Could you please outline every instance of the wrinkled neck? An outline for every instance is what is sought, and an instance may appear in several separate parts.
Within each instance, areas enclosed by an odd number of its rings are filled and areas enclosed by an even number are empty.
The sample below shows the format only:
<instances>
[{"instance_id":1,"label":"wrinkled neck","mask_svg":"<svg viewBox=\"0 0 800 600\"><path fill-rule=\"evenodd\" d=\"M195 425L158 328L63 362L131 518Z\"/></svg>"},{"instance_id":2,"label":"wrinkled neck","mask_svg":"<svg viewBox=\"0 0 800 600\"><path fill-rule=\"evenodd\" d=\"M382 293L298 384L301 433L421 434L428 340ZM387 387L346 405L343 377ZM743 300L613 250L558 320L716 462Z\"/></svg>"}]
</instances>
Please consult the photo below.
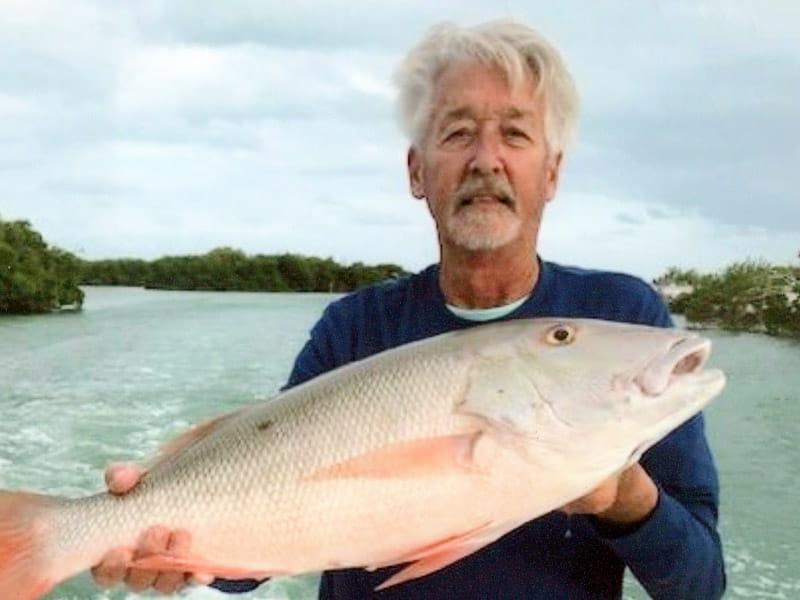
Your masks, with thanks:
<instances>
[{"instance_id":1,"label":"wrinkled neck","mask_svg":"<svg viewBox=\"0 0 800 600\"><path fill-rule=\"evenodd\" d=\"M439 284L447 303L460 308L489 308L506 305L530 294L534 288L539 278L539 264L534 251L526 252L499 250L485 252L468 252L454 253L448 256L443 253L439 276Z\"/></svg>"}]
</instances>

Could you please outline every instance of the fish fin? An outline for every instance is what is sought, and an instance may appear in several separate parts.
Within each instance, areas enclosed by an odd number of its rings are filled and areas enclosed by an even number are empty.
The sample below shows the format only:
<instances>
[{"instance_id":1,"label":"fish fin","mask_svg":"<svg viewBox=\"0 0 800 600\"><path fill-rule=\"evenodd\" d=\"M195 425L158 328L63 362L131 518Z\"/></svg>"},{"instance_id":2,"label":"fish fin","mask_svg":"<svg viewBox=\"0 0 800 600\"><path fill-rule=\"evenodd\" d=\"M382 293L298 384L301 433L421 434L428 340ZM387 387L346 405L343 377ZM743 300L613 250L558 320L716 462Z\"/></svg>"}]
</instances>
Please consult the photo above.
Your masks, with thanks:
<instances>
[{"instance_id":1,"label":"fish fin","mask_svg":"<svg viewBox=\"0 0 800 600\"><path fill-rule=\"evenodd\" d=\"M234 579L257 579L262 580L277 576L288 575L289 573L274 571L267 572L227 565L217 564L196 556L177 557L165 554L156 554L133 560L129 567L159 571L168 571L208 573L218 577Z\"/></svg>"},{"instance_id":2,"label":"fish fin","mask_svg":"<svg viewBox=\"0 0 800 600\"><path fill-rule=\"evenodd\" d=\"M41 516L54 500L46 496L17 492L0 491L0 597L4 600L36 600L47 594L57 582L49 574L52 565L42 553L44 543L39 534Z\"/></svg>"},{"instance_id":3,"label":"fish fin","mask_svg":"<svg viewBox=\"0 0 800 600\"><path fill-rule=\"evenodd\" d=\"M193 426L188 430L162 445L158 453L158 459L165 459L175 455L187 449L197 442L205 438L231 417L234 413L230 413L219 417L207 420Z\"/></svg>"},{"instance_id":4,"label":"fish fin","mask_svg":"<svg viewBox=\"0 0 800 600\"><path fill-rule=\"evenodd\" d=\"M435 554L460 546L477 544L479 547L487 544L494 540L494 537L485 534L492 531L493 522L489 521L478 526L463 533L454 535L419 548L393 559L391 563L376 566L376 568L421 560Z\"/></svg>"},{"instance_id":5,"label":"fish fin","mask_svg":"<svg viewBox=\"0 0 800 600\"><path fill-rule=\"evenodd\" d=\"M340 463L333 464L318 470L311 474L307 479L316 480L347 478L406 478L428 476L437 476L454 471L475 469L472 462L474 446L481 434L480 430L468 433L406 441L390 445Z\"/></svg>"},{"instance_id":6,"label":"fish fin","mask_svg":"<svg viewBox=\"0 0 800 600\"><path fill-rule=\"evenodd\" d=\"M545 405L533 381L525 375L526 370L518 357L501 355L485 357L473 365L468 376L468 383L464 398L456 407L457 412L480 417L488 421L493 427L502 431L518 435L526 435L538 420L538 413Z\"/></svg>"},{"instance_id":7,"label":"fish fin","mask_svg":"<svg viewBox=\"0 0 800 600\"><path fill-rule=\"evenodd\" d=\"M399 562L412 562L380 584L375 590L377 591L432 573L458 561L494 541L496 535L486 534L493 531L492 523L488 522L465 533L450 537L417 550L402 558Z\"/></svg>"}]
</instances>

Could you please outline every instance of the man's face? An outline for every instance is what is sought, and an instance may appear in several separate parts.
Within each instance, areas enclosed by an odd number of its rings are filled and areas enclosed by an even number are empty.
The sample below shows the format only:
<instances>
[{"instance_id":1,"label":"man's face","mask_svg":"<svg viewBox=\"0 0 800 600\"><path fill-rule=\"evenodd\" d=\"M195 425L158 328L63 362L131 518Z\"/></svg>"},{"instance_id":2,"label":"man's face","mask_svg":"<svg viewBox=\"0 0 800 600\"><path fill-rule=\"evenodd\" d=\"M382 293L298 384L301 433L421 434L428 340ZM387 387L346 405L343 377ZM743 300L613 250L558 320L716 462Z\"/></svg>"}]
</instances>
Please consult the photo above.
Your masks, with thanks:
<instances>
[{"instance_id":1,"label":"man's face","mask_svg":"<svg viewBox=\"0 0 800 600\"><path fill-rule=\"evenodd\" d=\"M535 242L544 205L555 193L561 156L549 153L545 138L543 101L534 95L536 81L530 77L511 91L501 71L491 66L470 62L449 66L438 76L433 95L433 111L424 141L409 150L409 173L412 192L416 198L426 198L429 209L436 223L441 244L473 251L495 250L514 242Z\"/></svg>"}]
</instances>

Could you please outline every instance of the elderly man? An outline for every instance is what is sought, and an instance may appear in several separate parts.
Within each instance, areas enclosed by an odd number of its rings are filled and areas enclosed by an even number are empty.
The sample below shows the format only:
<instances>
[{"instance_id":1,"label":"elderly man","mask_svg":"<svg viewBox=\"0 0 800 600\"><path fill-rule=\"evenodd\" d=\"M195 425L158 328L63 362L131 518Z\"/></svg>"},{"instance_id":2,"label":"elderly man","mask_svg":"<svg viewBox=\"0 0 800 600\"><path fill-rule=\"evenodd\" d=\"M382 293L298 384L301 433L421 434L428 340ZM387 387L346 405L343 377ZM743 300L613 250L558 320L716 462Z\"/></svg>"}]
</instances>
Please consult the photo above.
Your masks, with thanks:
<instances>
[{"instance_id":1,"label":"elderly man","mask_svg":"<svg viewBox=\"0 0 800 600\"><path fill-rule=\"evenodd\" d=\"M662 301L643 281L624 275L566 267L540 260L535 249L543 210L556 191L563 154L577 115L577 93L557 52L537 32L514 22L499 22L468 29L447 25L436 28L408 56L398 72L401 120L412 142L407 159L411 193L426 203L436 225L440 250L440 262L407 279L365 289L334 302L326 310L296 361L288 385L296 385L333 368L404 343L489 320L539 316L589 317L668 327L672 322ZM389 570L370 572L356 569L323 573L319 598L328 600L399 599L534 599L595 600L620 598L624 568L630 569L654 599L718 599L726 586L721 548L716 528L718 495L716 471L704 436L702 416L697 416L646 453L641 462L569 506L528 523L476 553L431 575L375 593ZM125 578L130 587L170 592L184 583L184 576L125 570L130 555L118 550L94 570L97 581L107 585ZM154 530L147 536L138 552L154 552L169 546L177 553L189 547L186 533ZM109 470L110 489L124 493L140 474L131 466ZM226 591L252 590L259 582L215 580L212 585Z\"/></svg>"}]
</instances>

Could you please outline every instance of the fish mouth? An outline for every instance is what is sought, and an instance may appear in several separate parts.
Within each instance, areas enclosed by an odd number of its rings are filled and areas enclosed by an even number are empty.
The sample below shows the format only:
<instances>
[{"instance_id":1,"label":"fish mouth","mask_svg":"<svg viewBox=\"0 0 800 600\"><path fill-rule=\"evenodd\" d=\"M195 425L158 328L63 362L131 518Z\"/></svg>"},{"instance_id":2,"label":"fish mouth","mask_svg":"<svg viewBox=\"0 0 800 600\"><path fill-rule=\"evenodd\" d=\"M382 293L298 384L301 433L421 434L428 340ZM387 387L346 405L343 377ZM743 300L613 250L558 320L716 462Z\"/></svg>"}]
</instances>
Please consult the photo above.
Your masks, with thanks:
<instances>
[{"instance_id":1,"label":"fish mouth","mask_svg":"<svg viewBox=\"0 0 800 600\"><path fill-rule=\"evenodd\" d=\"M700 374L707 363L711 352L711 342L707 339L696 337L684 337L677 341L662 355L651 361L634 380L645 396L658 396L677 380Z\"/></svg>"}]
</instances>

